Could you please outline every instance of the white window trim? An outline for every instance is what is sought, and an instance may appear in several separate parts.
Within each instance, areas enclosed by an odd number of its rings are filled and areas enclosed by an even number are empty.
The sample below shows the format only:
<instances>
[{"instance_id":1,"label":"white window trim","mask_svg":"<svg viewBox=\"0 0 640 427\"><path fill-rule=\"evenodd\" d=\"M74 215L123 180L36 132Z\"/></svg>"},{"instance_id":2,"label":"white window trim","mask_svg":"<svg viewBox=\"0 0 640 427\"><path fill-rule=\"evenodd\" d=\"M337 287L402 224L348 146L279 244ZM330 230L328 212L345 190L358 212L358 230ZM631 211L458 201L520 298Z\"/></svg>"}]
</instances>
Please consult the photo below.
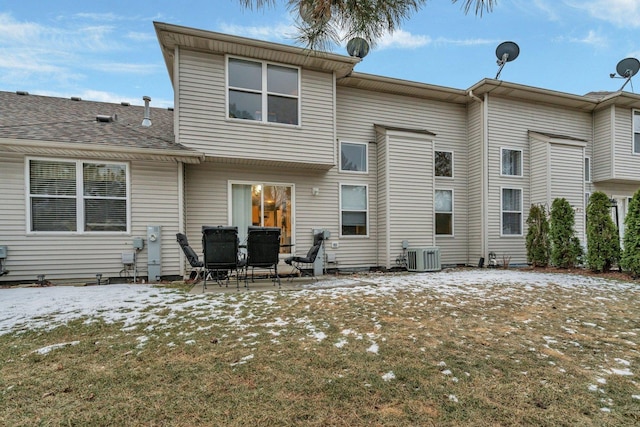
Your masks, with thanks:
<instances>
[{"instance_id":1,"label":"white window trim","mask_svg":"<svg viewBox=\"0 0 640 427\"><path fill-rule=\"evenodd\" d=\"M302 101L301 83L302 77L301 67L284 64L239 56L230 55L226 55L225 60L225 120L234 122L249 123L260 125L277 126L284 126L290 128L302 128L302 113L301 109ZM229 92L230 88L229 83L229 59L235 59L262 64L262 88L260 91L250 90L246 88L236 88L239 90L261 94L261 103L262 111L268 111L268 95L272 94L298 100L297 109L298 121L298 125L268 121L268 114L262 114L261 120L249 120L229 117ZM270 93L267 89L267 65L271 65L298 70L297 88L298 96L276 93Z\"/></svg>"},{"instance_id":2,"label":"white window trim","mask_svg":"<svg viewBox=\"0 0 640 427\"><path fill-rule=\"evenodd\" d=\"M364 175L369 173L369 152L368 148L369 144L362 142L344 141L340 140L339 143L339 173ZM342 170L342 144L344 143L355 145L363 145L365 148L365 171L360 171Z\"/></svg>"},{"instance_id":3,"label":"white window trim","mask_svg":"<svg viewBox=\"0 0 640 427\"><path fill-rule=\"evenodd\" d=\"M369 184L347 182L338 182L339 204L339 236L342 238L349 239L353 238L356 239L369 238L370 228L370 211L369 206L370 202L369 193ZM343 235L342 232L342 187L344 186L356 186L365 187L366 193L366 221L367 235Z\"/></svg>"},{"instance_id":4,"label":"white window trim","mask_svg":"<svg viewBox=\"0 0 640 427\"><path fill-rule=\"evenodd\" d=\"M499 211L500 219L500 237L508 237L506 238L515 237L524 237L524 207L523 202L524 192L522 187L501 186L500 189L500 213ZM503 234L503 213L517 213L518 211L509 211L505 212L503 209L503 189L514 190L520 190L520 203L521 209L519 212L520 214L520 227L521 231L520 234Z\"/></svg>"},{"instance_id":5,"label":"white window trim","mask_svg":"<svg viewBox=\"0 0 640 427\"><path fill-rule=\"evenodd\" d=\"M434 191L434 236L437 238L451 238L455 237L455 190L452 188L436 188ZM437 212L435 208L435 191L450 191L451 193L452 206L451 207L451 221L452 227L451 234L436 234L435 229L436 225L435 214L438 213L449 213L447 212Z\"/></svg>"},{"instance_id":6,"label":"white window trim","mask_svg":"<svg viewBox=\"0 0 640 427\"><path fill-rule=\"evenodd\" d=\"M295 210L296 200L296 188L294 183L276 182L253 180L227 180L227 224L232 224L233 220L233 216L232 207L233 203L232 190L234 184L241 185L256 185L269 186L282 186L291 187L291 213L292 217L291 244L295 247L296 225L295 216L296 208ZM292 247L292 249L292 255L294 252Z\"/></svg>"},{"instance_id":7,"label":"white window trim","mask_svg":"<svg viewBox=\"0 0 640 427\"><path fill-rule=\"evenodd\" d=\"M635 117L636 115L640 115L640 110L638 109L633 109L632 111L631 124L632 122L631 131L631 149L632 155L636 156L640 156L640 151L635 151L635 138L636 130L634 126L635 121ZM640 130L639 128L637 133L639 133L640 135Z\"/></svg>"},{"instance_id":8,"label":"white window trim","mask_svg":"<svg viewBox=\"0 0 640 427\"><path fill-rule=\"evenodd\" d=\"M440 179L449 180L453 180L455 177L455 155L454 151L450 150L446 150L434 149L434 164L435 162L435 152L443 152L450 153L451 155L451 167L452 175L451 177L445 176L439 176L435 174L435 163L433 173L435 178Z\"/></svg>"},{"instance_id":9,"label":"white window trim","mask_svg":"<svg viewBox=\"0 0 640 427\"><path fill-rule=\"evenodd\" d=\"M587 175L588 173L588 179L585 179L586 184L587 183L591 183L592 181L592 176L591 157L589 156L585 156L584 158L587 162L588 160L588 169L585 164L585 169L583 175Z\"/></svg>"},{"instance_id":10,"label":"white window trim","mask_svg":"<svg viewBox=\"0 0 640 427\"><path fill-rule=\"evenodd\" d=\"M500 176L504 177L513 178L522 178L524 173L524 159L523 150L519 148L507 147L500 147ZM516 151L520 152L520 175L511 175L503 173L503 151L505 150Z\"/></svg>"},{"instance_id":11,"label":"white window trim","mask_svg":"<svg viewBox=\"0 0 640 427\"><path fill-rule=\"evenodd\" d=\"M93 160L45 157L25 157L25 202L26 222L25 227L27 235L96 235L100 236L117 235L131 235L131 167L130 162L114 161L108 159L102 160ZM76 203L76 231L33 231L31 228L31 200L30 177L30 160L41 161L76 163L76 196L74 196ZM121 165L125 166L126 172L126 231L84 231L85 226L84 203L84 199L83 164L104 164Z\"/></svg>"}]
</instances>

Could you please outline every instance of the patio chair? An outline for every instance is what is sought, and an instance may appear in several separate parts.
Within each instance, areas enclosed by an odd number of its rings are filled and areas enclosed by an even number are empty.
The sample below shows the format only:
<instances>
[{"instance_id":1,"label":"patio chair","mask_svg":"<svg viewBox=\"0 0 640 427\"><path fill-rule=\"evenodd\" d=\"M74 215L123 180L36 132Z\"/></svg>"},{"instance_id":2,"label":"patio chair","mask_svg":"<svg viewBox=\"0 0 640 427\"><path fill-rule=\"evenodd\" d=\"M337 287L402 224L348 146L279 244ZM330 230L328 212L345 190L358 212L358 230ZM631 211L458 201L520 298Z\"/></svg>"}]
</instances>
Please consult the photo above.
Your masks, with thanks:
<instances>
[{"instance_id":1,"label":"patio chair","mask_svg":"<svg viewBox=\"0 0 640 427\"><path fill-rule=\"evenodd\" d=\"M292 256L285 259L285 263L292 266L298 271L300 276L307 276L311 277L316 281L315 270L313 265L324 242L323 233L318 233L314 235L314 243L304 257L296 256ZM309 268L310 265L310 274L305 270ZM293 280L291 276L289 280Z\"/></svg>"},{"instance_id":2,"label":"patio chair","mask_svg":"<svg viewBox=\"0 0 640 427\"><path fill-rule=\"evenodd\" d=\"M204 255L204 262L205 276L203 288L203 293L206 288L207 282L207 278L214 278L219 285L222 286L222 281L226 280L226 286L228 286L231 272L235 271L237 288L239 291L239 272L245 265L244 260L238 258L238 231L237 227L229 226L202 226L203 238L202 244Z\"/></svg>"},{"instance_id":3,"label":"patio chair","mask_svg":"<svg viewBox=\"0 0 640 427\"><path fill-rule=\"evenodd\" d=\"M247 250L245 284L248 288L248 270L250 266L252 270L252 283L254 280L254 268L259 268L274 269L273 283L277 281L280 288L281 283L277 268L279 260L281 229L276 227L259 227L251 226L248 228L247 243Z\"/></svg>"},{"instance_id":4,"label":"patio chair","mask_svg":"<svg viewBox=\"0 0 640 427\"><path fill-rule=\"evenodd\" d=\"M176 238L187 260L192 268L189 278L196 283L203 277L203 271L204 263L190 246L186 235L182 233L177 233Z\"/></svg>"}]
</instances>

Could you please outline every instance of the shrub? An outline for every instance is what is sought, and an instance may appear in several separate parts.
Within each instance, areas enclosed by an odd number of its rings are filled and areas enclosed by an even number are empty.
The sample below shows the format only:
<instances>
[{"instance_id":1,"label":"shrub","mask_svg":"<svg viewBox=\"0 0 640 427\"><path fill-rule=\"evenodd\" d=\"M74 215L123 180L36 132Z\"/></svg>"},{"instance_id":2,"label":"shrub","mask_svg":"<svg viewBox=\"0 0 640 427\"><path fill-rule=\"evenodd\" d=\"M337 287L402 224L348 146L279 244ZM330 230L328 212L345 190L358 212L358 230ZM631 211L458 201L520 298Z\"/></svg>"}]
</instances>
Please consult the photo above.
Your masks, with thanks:
<instances>
[{"instance_id":1,"label":"shrub","mask_svg":"<svg viewBox=\"0 0 640 427\"><path fill-rule=\"evenodd\" d=\"M625 233L623 241L624 250L621 259L621 265L624 270L628 272L634 277L640 276L640 189L634 195L630 201L624 223L625 225Z\"/></svg>"},{"instance_id":2,"label":"shrub","mask_svg":"<svg viewBox=\"0 0 640 427\"><path fill-rule=\"evenodd\" d=\"M562 268L572 268L576 266L580 263L583 253L579 240L576 236L574 227L575 223L574 210L568 201L563 198L558 198L553 201L551 209L550 234L551 248L551 261L553 265Z\"/></svg>"},{"instance_id":3,"label":"shrub","mask_svg":"<svg viewBox=\"0 0 640 427\"><path fill-rule=\"evenodd\" d=\"M549 242L549 223L547 219L546 210L544 206L539 204L533 204L530 209L529 215L526 222L528 227L526 239L527 261L535 267L546 267L549 262L550 243Z\"/></svg>"},{"instance_id":4,"label":"shrub","mask_svg":"<svg viewBox=\"0 0 640 427\"><path fill-rule=\"evenodd\" d=\"M610 214L610 202L608 196L601 192L596 192L591 195L587 208L587 251L586 262L589 268L595 272L605 272L610 270L613 265L618 263L620 259L620 249L619 234Z\"/></svg>"}]
</instances>

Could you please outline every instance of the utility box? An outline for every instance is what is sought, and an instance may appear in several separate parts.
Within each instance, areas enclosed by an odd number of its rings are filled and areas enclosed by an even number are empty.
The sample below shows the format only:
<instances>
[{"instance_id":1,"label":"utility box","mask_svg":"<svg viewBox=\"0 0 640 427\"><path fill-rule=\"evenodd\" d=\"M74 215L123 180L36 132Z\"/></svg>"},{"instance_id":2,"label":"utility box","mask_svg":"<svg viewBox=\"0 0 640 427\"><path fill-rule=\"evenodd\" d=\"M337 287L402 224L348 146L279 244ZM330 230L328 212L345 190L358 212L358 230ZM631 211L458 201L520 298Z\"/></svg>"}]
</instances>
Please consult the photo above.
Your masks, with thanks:
<instances>
[{"instance_id":1,"label":"utility box","mask_svg":"<svg viewBox=\"0 0 640 427\"><path fill-rule=\"evenodd\" d=\"M149 225L147 228L147 252L148 260L147 262L148 266L147 273L149 282L158 282L161 278L161 226L155 226Z\"/></svg>"},{"instance_id":2,"label":"utility box","mask_svg":"<svg viewBox=\"0 0 640 427\"><path fill-rule=\"evenodd\" d=\"M138 250L142 250L144 247L144 239L141 237L134 237L133 240L133 249Z\"/></svg>"},{"instance_id":3,"label":"utility box","mask_svg":"<svg viewBox=\"0 0 640 427\"><path fill-rule=\"evenodd\" d=\"M7 258L7 254L8 248L6 245L0 245L0 259L5 259Z\"/></svg>"},{"instance_id":4,"label":"utility box","mask_svg":"<svg viewBox=\"0 0 640 427\"><path fill-rule=\"evenodd\" d=\"M326 229L313 229L314 243L315 243L316 236L321 235L323 240L323 244L321 245L316 258L313 264L314 276L320 276L324 274L324 264L325 254L324 247L327 239L329 239L331 235L330 231Z\"/></svg>"}]
</instances>

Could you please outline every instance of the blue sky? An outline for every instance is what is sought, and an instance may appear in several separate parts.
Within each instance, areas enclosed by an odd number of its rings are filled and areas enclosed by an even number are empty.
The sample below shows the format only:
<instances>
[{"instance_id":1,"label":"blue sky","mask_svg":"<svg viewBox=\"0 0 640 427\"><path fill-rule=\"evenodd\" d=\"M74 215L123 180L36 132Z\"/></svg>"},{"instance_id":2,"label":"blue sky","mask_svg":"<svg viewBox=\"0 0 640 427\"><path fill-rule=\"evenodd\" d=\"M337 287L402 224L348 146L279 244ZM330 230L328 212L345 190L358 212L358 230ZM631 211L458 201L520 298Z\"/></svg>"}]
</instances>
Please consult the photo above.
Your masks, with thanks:
<instances>
[{"instance_id":1,"label":"blue sky","mask_svg":"<svg viewBox=\"0 0 640 427\"><path fill-rule=\"evenodd\" d=\"M237 0L136 0L82 1L0 0L0 91L24 90L34 94L66 97L77 96L90 100L143 104L142 95L152 97L152 107L173 106L173 92L154 31L153 21L157 21L288 44L293 44L294 19L284 6L259 11L243 9ZM464 14L459 5L446 0L429 0L421 11L406 21L396 33L383 37L365 59L356 66L356 71L462 89L466 89L484 78L494 78L498 70L494 49L502 42L510 39L520 46L520 57L506 65L500 76L502 80L569 93L582 94L597 90L617 91L625 81L610 78L620 60L627 57L640 58L640 0L499 0L493 12L479 16ZM624 90L640 93L640 73L631 83ZM343 46L336 46L334 52L347 54Z\"/></svg>"}]
</instances>

